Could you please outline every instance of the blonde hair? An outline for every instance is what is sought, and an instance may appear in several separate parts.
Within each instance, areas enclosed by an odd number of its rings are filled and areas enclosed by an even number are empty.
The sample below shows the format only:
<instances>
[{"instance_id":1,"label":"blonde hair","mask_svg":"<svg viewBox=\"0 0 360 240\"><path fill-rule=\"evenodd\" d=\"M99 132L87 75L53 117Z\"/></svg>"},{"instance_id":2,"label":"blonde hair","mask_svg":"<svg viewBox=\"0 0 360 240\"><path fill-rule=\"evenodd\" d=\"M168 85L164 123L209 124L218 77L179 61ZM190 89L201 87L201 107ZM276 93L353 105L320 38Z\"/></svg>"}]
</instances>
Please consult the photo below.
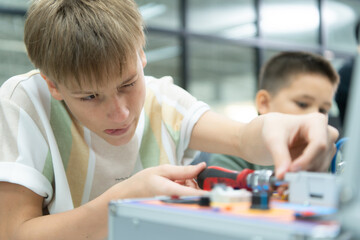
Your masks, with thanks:
<instances>
[{"instance_id":1,"label":"blonde hair","mask_svg":"<svg viewBox=\"0 0 360 240\"><path fill-rule=\"evenodd\" d=\"M123 73L124 68L137 56L137 52L145 45L145 37L143 31L143 22L135 2L131 0L34 0L28 10L24 33L24 39L30 61L44 74L55 83L63 84L68 87L81 87L85 84L96 86L106 84L109 77Z\"/></svg>"}]
</instances>

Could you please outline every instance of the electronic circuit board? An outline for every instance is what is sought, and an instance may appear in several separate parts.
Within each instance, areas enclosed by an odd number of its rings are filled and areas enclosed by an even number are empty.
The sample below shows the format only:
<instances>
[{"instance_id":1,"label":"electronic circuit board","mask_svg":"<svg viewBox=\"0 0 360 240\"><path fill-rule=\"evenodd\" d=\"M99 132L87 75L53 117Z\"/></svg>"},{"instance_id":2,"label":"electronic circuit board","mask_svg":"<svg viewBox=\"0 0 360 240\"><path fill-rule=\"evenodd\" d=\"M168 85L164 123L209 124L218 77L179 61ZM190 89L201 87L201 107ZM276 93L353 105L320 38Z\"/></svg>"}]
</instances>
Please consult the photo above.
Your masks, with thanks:
<instances>
[{"instance_id":1,"label":"electronic circuit board","mask_svg":"<svg viewBox=\"0 0 360 240\"><path fill-rule=\"evenodd\" d=\"M336 209L322 206L307 206L279 200L271 200L269 210L252 209L249 201L244 201L232 203L220 203L212 202L210 206L201 206L197 203L198 197L190 197L175 199L167 197L161 197L152 199L135 199L114 201L109 204L109 240L124 238L129 239L185 239L212 240L224 239L228 240L237 239L336 239L340 232L340 225L333 217L336 213Z\"/></svg>"}]
</instances>

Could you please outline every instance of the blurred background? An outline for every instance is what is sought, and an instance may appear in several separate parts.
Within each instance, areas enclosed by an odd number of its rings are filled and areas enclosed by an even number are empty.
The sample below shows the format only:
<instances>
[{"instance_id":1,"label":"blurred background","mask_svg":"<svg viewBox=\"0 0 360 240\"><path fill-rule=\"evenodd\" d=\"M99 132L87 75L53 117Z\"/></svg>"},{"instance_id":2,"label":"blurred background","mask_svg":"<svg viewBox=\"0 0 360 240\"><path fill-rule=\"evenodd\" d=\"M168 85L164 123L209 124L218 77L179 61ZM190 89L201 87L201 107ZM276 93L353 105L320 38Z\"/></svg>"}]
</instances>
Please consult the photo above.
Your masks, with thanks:
<instances>
[{"instance_id":1,"label":"blurred background","mask_svg":"<svg viewBox=\"0 0 360 240\"><path fill-rule=\"evenodd\" d=\"M167 75L172 76L176 84L186 89L198 99L206 102L216 111L223 113L236 120L247 122L256 115L253 103L257 87L257 78L262 64L273 55L283 50L303 50L318 53L329 59L337 70L345 63L353 59L357 51L354 29L360 13L360 0L354 0L203 0L136 0L146 24L147 43L146 50L148 61L144 74L159 77ZM27 58L23 40L23 31L24 19L29 2L25 0L0 0L0 85L12 75L26 72L34 68ZM335 107L330 114L335 117L338 113Z\"/></svg>"}]
</instances>

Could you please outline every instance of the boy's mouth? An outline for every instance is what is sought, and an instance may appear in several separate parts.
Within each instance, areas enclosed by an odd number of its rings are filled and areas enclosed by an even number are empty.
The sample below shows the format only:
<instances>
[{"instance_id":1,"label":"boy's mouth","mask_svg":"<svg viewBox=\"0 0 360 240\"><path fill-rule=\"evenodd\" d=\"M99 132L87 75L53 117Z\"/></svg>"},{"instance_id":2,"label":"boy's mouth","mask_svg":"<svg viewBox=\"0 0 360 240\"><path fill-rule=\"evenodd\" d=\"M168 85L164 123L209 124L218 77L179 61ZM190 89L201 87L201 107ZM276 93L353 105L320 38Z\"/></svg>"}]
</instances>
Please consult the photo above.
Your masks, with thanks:
<instances>
[{"instance_id":1,"label":"boy's mouth","mask_svg":"<svg viewBox=\"0 0 360 240\"><path fill-rule=\"evenodd\" d=\"M121 135L126 133L130 127L130 125L125 128L117 129L108 129L104 130L105 133L109 135L116 136Z\"/></svg>"}]
</instances>

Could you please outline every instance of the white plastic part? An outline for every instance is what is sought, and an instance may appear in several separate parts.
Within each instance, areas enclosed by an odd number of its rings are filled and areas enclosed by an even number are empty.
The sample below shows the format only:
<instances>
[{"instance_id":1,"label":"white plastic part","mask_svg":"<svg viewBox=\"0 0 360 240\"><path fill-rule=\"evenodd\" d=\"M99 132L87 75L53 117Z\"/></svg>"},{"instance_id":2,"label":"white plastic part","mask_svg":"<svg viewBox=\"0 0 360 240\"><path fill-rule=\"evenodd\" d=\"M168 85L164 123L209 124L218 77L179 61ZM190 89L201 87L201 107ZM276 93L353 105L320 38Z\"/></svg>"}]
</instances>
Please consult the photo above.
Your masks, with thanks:
<instances>
[{"instance_id":1,"label":"white plastic part","mask_svg":"<svg viewBox=\"0 0 360 240\"><path fill-rule=\"evenodd\" d=\"M210 193L210 197L211 201L212 202L231 203L251 200L251 192L250 192L245 189L234 189L230 187L216 186L215 186Z\"/></svg>"},{"instance_id":2,"label":"white plastic part","mask_svg":"<svg viewBox=\"0 0 360 240\"><path fill-rule=\"evenodd\" d=\"M289 186L289 202L293 203L309 205L316 205L337 208L339 200L339 187L338 180L337 176L329 173L309 172L299 172L295 173L285 173L285 181L287 181Z\"/></svg>"}]
</instances>

